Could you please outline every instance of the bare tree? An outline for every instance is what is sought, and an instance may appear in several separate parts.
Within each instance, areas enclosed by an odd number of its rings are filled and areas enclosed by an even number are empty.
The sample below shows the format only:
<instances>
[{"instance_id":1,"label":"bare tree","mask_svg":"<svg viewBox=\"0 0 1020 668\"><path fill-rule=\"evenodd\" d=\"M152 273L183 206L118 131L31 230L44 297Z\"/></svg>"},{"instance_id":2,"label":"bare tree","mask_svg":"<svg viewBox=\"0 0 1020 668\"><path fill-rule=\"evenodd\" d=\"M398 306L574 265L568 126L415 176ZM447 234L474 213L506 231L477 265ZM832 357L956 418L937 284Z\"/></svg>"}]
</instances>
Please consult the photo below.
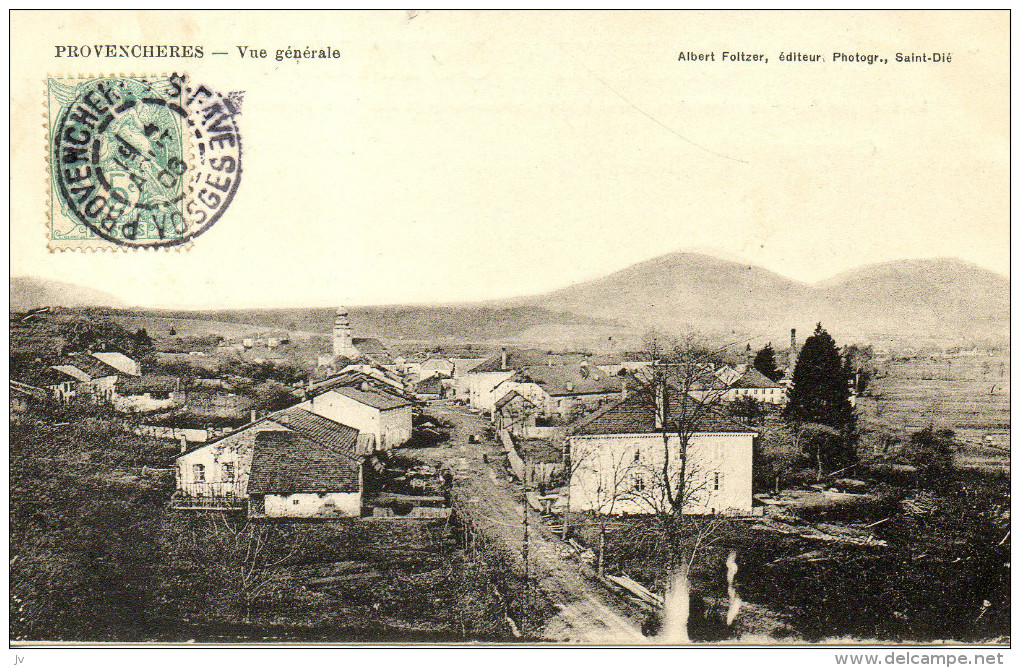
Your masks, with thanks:
<instances>
[{"instance_id":1,"label":"bare tree","mask_svg":"<svg viewBox=\"0 0 1020 668\"><path fill-rule=\"evenodd\" d=\"M254 601L276 581L277 570L295 557L303 546L302 533L293 528L269 523L260 523L234 518L225 513L208 513L177 545L189 559L202 563L206 571L217 575L229 589L244 621L250 621Z\"/></svg>"},{"instance_id":2,"label":"bare tree","mask_svg":"<svg viewBox=\"0 0 1020 668\"><path fill-rule=\"evenodd\" d=\"M718 516L696 512L708 507L714 487L707 472L689 457L689 449L696 434L705 431L707 422L718 412L727 387L714 374L719 364L718 355L693 333L677 339L668 350L653 345L648 351L654 363L632 375L636 398L654 418L654 430L661 435L658 451L641 462L640 467L647 478L641 486L630 493L632 499L646 508L651 515L655 546L662 554L660 576L666 589L675 592L686 592L692 567L701 552L718 539L722 522ZM664 612L683 618L683 623L678 626L686 629L688 596L666 596L682 609ZM683 641L682 633L672 639Z\"/></svg>"},{"instance_id":3,"label":"bare tree","mask_svg":"<svg viewBox=\"0 0 1020 668\"><path fill-rule=\"evenodd\" d=\"M595 483L590 485L580 485L583 507L593 511L595 521L598 527L598 541L596 566L599 576L604 575L605 567L605 550L607 526L617 509L618 502L633 493L635 481L635 464L632 454L626 451L592 449L571 451L571 481L574 475L579 475Z\"/></svg>"}]
</instances>

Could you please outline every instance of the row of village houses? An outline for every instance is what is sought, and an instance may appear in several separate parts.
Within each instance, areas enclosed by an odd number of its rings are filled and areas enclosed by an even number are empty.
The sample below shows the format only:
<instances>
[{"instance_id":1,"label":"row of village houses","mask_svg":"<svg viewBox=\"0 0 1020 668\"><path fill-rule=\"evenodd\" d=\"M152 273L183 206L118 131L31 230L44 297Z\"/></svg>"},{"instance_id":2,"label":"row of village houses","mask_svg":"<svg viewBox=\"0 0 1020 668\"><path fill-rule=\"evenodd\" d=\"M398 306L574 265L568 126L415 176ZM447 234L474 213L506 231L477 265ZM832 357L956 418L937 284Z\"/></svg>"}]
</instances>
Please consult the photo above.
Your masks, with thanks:
<instances>
[{"instance_id":1,"label":"row of village houses","mask_svg":"<svg viewBox=\"0 0 1020 668\"><path fill-rule=\"evenodd\" d=\"M365 469L373 455L404 445L412 436L412 408L415 398L384 379L384 373L368 373L363 369L348 369L309 388L305 401L258 419L211 443L187 448L174 461L177 489L172 505L180 509L238 509L257 517L357 517L362 513ZM655 478L661 470L663 435L661 422L640 395L620 395L596 410L565 425L555 434L537 438L525 431L501 430L511 464L522 479L533 488L562 483L563 465L568 459L574 461L567 488L558 495L561 509L565 500L573 512L589 510L610 513L647 513L655 502ZM688 512L750 512L754 430L713 411L690 441L688 453ZM676 448L675 436L669 436L669 447Z\"/></svg>"},{"instance_id":2,"label":"row of village houses","mask_svg":"<svg viewBox=\"0 0 1020 668\"><path fill-rule=\"evenodd\" d=\"M488 413L510 447L508 453L528 482L552 485L564 462L574 461L565 497L572 511L647 512L654 502L655 477L662 467L663 420L641 395L628 391L625 371L638 372L650 362L619 362L576 355L504 350L486 359L393 357L377 339L354 339L342 309L335 323L331 376L305 388L296 406L258 418L210 443L185 445L173 464L178 485L172 504L181 509L242 509L255 516L360 516L366 463L372 455L406 444L412 437L412 407L415 401L453 395L478 411ZM705 420L690 442L688 474L695 478L687 488L698 491L690 500L691 512L750 511L754 430L714 410ZM117 353L82 353L51 369L61 375L47 389L61 393L88 391L115 401L136 395L117 392L143 379L135 362ZM708 387L726 400L748 395L777 405L785 400L785 389L750 368L713 368ZM605 490L612 488L622 493L606 498Z\"/></svg>"}]
</instances>

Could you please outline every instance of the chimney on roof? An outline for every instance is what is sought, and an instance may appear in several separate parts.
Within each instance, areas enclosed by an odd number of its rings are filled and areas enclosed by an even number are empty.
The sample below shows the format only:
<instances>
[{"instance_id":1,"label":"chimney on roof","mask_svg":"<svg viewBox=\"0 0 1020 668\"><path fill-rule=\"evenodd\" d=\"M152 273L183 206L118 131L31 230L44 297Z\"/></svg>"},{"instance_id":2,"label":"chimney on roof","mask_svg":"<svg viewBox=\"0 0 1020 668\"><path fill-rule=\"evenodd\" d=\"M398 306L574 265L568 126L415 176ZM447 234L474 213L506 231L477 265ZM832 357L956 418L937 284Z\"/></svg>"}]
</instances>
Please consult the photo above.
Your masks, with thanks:
<instances>
[{"instance_id":1,"label":"chimney on roof","mask_svg":"<svg viewBox=\"0 0 1020 668\"><path fill-rule=\"evenodd\" d=\"M508 359L507 350L504 346L501 351L501 370L507 370Z\"/></svg>"},{"instance_id":2,"label":"chimney on roof","mask_svg":"<svg viewBox=\"0 0 1020 668\"><path fill-rule=\"evenodd\" d=\"M363 381L360 387L361 391L366 392L368 392L370 388L369 384L367 381Z\"/></svg>"},{"instance_id":3,"label":"chimney on roof","mask_svg":"<svg viewBox=\"0 0 1020 668\"><path fill-rule=\"evenodd\" d=\"M180 449L181 453L187 452L188 442L186 436L182 433L180 436Z\"/></svg>"},{"instance_id":4,"label":"chimney on roof","mask_svg":"<svg viewBox=\"0 0 1020 668\"><path fill-rule=\"evenodd\" d=\"M257 410L255 409L251 409L250 414L250 422L254 423L255 422L257 421Z\"/></svg>"},{"instance_id":5,"label":"chimney on roof","mask_svg":"<svg viewBox=\"0 0 1020 668\"><path fill-rule=\"evenodd\" d=\"M625 400L628 396L628 388L627 377L623 375L621 386L621 398Z\"/></svg>"}]
</instances>

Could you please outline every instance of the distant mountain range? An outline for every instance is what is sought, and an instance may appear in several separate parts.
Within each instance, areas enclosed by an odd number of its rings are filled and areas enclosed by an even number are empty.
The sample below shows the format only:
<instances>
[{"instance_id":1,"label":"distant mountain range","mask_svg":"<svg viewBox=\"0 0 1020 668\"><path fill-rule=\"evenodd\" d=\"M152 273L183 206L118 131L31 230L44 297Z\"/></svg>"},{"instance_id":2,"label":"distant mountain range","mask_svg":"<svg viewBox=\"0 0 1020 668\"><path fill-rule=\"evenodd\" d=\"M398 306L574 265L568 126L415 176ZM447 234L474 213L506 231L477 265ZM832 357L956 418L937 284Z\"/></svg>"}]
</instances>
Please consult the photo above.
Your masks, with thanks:
<instances>
[{"instance_id":1,"label":"distant mountain range","mask_svg":"<svg viewBox=\"0 0 1020 668\"><path fill-rule=\"evenodd\" d=\"M43 306L83 307L90 306L100 306L119 307L125 305L123 301L108 293L74 284L36 277L11 277L10 282L10 310L23 311Z\"/></svg>"},{"instance_id":2,"label":"distant mountain range","mask_svg":"<svg viewBox=\"0 0 1020 668\"><path fill-rule=\"evenodd\" d=\"M794 326L803 331L821 321L830 331L861 340L915 337L942 340L1003 339L1009 336L1009 278L957 259L914 259L870 265L840 274L818 284L799 282L756 266L690 253L673 253L631 266L611 275L538 296L521 299L517 303L623 321L639 325L674 329L689 326L705 332L776 336Z\"/></svg>"},{"instance_id":3,"label":"distant mountain range","mask_svg":"<svg viewBox=\"0 0 1020 668\"><path fill-rule=\"evenodd\" d=\"M619 345L632 345L649 326L671 331L686 328L727 338L742 337L772 340L781 346L793 326L807 335L819 321L842 342L916 338L934 341L1009 341L1009 278L957 259L916 259L860 267L814 285L793 280L765 269L696 253L673 253L642 262L607 276L539 295L481 303L446 306L390 306L351 308L352 324L360 334L380 336L388 339L502 341L542 345L590 346L613 339ZM241 309L195 312L158 309L128 309L172 317L328 332L332 321L331 308L293 308L289 309ZM105 293L38 278L11 279L11 309L20 310L42 305L124 307L120 300Z\"/></svg>"}]
</instances>

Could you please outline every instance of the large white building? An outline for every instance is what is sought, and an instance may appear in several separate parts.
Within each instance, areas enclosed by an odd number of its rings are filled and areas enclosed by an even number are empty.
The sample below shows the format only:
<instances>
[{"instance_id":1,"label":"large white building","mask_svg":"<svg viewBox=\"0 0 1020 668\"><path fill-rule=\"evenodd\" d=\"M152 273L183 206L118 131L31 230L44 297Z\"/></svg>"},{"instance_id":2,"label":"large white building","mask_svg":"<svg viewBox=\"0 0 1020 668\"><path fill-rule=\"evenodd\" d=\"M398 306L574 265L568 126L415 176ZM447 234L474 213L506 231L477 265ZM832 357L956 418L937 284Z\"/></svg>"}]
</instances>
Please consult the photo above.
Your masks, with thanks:
<instances>
[{"instance_id":1,"label":"large white building","mask_svg":"<svg viewBox=\"0 0 1020 668\"><path fill-rule=\"evenodd\" d=\"M312 393L309 398L299 406L333 421L356 429L364 435L372 436L375 451L385 451L402 445L411 439L412 431L412 402L383 390L379 386L364 382L359 386L340 385Z\"/></svg>"},{"instance_id":2,"label":"large white building","mask_svg":"<svg viewBox=\"0 0 1020 668\"><path fill-rule=\"evenodd\" d=\"M609 405L569 425L567 440L573 471L570 482L569 500L571 511L591 511L607 514L649 514L666 506L664 468L668 468L670 485L676 491L682 478L686 492L683 512L689 514L744 513L751 512L754 438L758 435L753 429L715 412L709 413L699 420L687 449L687 466L681 475L680 441L676 433L664 435L662 425L657 423L655 408L641 397L632 395ZM667 448L670 456L670 467L664 467Z\"/></svg>"}]
</instances>

